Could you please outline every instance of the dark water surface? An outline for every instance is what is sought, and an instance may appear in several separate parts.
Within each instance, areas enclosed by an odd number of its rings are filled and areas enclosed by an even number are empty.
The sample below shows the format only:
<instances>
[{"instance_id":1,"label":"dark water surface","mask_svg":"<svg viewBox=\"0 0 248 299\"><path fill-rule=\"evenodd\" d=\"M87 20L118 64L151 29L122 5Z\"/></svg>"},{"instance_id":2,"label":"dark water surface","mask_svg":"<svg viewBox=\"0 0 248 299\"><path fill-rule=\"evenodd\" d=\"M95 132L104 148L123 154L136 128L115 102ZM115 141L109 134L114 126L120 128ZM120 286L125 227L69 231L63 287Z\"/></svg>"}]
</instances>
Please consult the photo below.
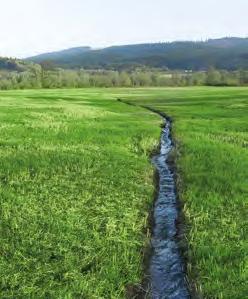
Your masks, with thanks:
<instances>
[{"instance_id":1,"label":"dark water surface","mask_svg":"<svg viewBox=\"0 0 248 299\"><path fill-rule=\"evenodd\" d=\"M177 200L175 185L174 174L167 161L168 156L172 149L173 145L170 134L171 132L171 122L169 119L165 119L166 124L162 132L160 153L153 157L152 161L156 168L159 174L159 190L157 199L155 203L154 212L154 226L152 240L152 246L153 252L150 263L150 270L152 290L152 299L186 299L190 298L186 283L184 269L176 237L177 232L176 221L178 217Z\"/></svg>"}]
</instances>

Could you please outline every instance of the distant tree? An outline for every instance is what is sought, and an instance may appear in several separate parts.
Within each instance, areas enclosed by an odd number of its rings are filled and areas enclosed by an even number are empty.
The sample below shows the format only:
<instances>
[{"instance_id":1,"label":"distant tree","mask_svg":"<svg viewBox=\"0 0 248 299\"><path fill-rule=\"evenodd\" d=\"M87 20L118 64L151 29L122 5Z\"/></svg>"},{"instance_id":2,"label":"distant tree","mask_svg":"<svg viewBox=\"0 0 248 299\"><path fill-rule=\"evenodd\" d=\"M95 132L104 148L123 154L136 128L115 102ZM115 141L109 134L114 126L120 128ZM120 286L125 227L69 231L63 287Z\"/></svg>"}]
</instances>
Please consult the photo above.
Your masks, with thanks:
<instances>
[{"instance_id":1,"label":"distant tree","mask_svg":"<svg viewBox=\"0 0 248 299\"><path fill-rule=\"evenodd\" d=\"M5 79L1 79L0 82L0 89L3 90L7 90L12 88L12 85L10 80Z\"/></svg>"},{"instance_id":2,"label":"distant tree","mask_svg":"<svg viewBox=\"0 0 248 299\"><path fill-rule=\"evenodd\" d=\"M78 73L79 79L79 87L89 87L90 85L90 75L86 72L84 70L80 70Z\"/></svg>"},{"instance_id":3,"label":"distant tree","mask_svg":"<svg viewBox=\"0 0 248 299\"><path fill-rule=\"evenodd\" d=\"M119 76L119 85L122 87L130 87L132 84L131 78L130 78L129 74L125 72L121 72Z\"/></svg>"},{"instance_id":4,"label":"distant tree","mask_svg":"<svg viewBox=\"0 0 248 299\"><path fill-rule=\"evenodd\" d=\"M239 70L238 73L239 83L242 85L248 85L248 71L243 70Z\"/></svg>"},{"instance_id":5,"label":"distant tree","mask_svg":"<svg viewBox=\"0 0 248 299\"><path fill-rule=\"evenodd\" d=\"M160 74L157 78L157 86L163 86L161 87L166 86L164 87L168 86L172 86L172 82L171 79L172 75L170 74Z\"/></svg>"},{"instance_id":6,"label":"distant tree","mask_svg":"<svg viewBox=\"0 0 248 299\"><path fill-rule=\"evenodd\" d=\"M171 82L173 86L181 86L185 84L182 84L182 77L179 72L176 72L176 71L172 73Z\"/></svg>"},{"instance_id":7,"label":"distant tree","mask_svg":"<svg viewBox=\"0 0 248 299\"><path fill-rule=\"evenodd\" d=\"M222 84L222 80L221 73L217 70L215 68L211 67L207 72L206 84L212 86L217 86Z\"/></svg>"}]
</instances>

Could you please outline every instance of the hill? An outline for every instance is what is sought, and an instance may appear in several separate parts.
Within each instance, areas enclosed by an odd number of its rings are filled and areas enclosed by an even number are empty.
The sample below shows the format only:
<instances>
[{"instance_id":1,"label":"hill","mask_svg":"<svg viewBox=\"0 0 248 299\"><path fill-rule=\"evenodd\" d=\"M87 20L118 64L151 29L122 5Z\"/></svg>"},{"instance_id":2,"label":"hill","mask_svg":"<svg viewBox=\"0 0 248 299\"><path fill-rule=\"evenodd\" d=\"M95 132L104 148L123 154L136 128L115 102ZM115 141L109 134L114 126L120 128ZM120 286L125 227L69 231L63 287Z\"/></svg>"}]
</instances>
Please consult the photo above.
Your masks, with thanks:
<instances>
[{"instance_id":1,"label":"hill","mask_svg":"<svg viewBox=\"0 0 248 299\"><path fill-rule=\"evenodd\" d=\"M20 72L25 71L30 63L17 59L12 58L0 57L0 71L15 71Z\"/></svg>"},{"instance_id":2,"label":"hill","mask_svg":"<svg viewBox=\"0 0 248 299\"><path fill-rule=\"evenodd\" d=\"M248 38L239 38L232 37L228 38L214 39L199 42L185 41L166 43L161 43L143 44L119 46L114 46L96 50L89 47L84 47L74 48L52 53L47 53L32 57L26 59L38 63L46 61L52 62L56 66L64 68L77 68L96 69L100 68L107 69L126 69L141 66L160 68L194 70L204 70L212 66L221 69L233 70L241 68L248 69Z\"/></svg>"},{"instance_id":3,"label":"hill","mask_svg":"<svg viewBox=\"0 0 248 299\"><path fill-rule=\"evenodd\" d=\"M83 54L92 50L91 49L90 47L76 47L72 48L55 52L46 53L29 58L26 60L29 60L40 63L41 62L49 60L49 61L53 61L56 63L61 64L70 64L71 61L76 60Z\"/></svg>"}]
</instances>

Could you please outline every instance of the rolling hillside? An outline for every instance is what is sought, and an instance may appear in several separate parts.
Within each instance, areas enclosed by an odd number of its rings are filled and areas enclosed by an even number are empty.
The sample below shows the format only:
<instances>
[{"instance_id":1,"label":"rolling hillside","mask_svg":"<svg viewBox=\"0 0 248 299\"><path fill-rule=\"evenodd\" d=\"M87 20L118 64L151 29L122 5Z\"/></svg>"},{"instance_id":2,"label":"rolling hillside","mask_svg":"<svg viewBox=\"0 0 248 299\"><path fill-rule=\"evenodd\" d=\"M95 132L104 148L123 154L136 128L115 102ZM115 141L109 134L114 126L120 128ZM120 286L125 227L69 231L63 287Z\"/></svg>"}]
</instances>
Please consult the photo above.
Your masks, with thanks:
<instances>
[{"instance_id":1,"label":"rolling hillside","mask_svg":"<svg viewBox=\"0 0 248 299\"><path fill-rule=\"evenodd\" d=\"M136 45L116 46L95 50L88 47L81 47L69 49L57 52L43 54L36 56L27 58L27 60L39 63L46 61L50 61L56 66L67 68L84 68L95 69L99 68L110 69L126 69L138 66L143 66L172 69L203 70L212 66L221 69L233 70L241 68L248 69L248 38L224 38L220 39L213 39L203 42L197 42L187 41L167 43L141 44Z\"/></svg>"}]
</instances>

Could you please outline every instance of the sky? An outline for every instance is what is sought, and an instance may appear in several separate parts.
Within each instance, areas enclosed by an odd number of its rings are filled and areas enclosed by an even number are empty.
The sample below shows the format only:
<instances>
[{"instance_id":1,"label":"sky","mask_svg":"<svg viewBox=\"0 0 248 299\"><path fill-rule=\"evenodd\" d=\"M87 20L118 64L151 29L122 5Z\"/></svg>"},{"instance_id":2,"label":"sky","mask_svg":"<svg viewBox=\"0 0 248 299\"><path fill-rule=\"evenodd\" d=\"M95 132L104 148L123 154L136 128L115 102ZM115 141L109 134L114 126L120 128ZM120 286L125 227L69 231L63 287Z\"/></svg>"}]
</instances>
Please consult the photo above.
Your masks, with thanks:
<instances>
[{"instance_id":1,"label":"sky","mask_svg":"<svg viewBox=\"0 0 248 299\"><path fill-rule=\"evenodd\" d=\"M113 45L131 44L149 42L161 42L179 40L204 40L208 38L216 38L230 36L248 37L248 0L0 0L0 56L25 57L42 53L79 46L90 46L97 48Z\"/></svg>"}]
</instances>

